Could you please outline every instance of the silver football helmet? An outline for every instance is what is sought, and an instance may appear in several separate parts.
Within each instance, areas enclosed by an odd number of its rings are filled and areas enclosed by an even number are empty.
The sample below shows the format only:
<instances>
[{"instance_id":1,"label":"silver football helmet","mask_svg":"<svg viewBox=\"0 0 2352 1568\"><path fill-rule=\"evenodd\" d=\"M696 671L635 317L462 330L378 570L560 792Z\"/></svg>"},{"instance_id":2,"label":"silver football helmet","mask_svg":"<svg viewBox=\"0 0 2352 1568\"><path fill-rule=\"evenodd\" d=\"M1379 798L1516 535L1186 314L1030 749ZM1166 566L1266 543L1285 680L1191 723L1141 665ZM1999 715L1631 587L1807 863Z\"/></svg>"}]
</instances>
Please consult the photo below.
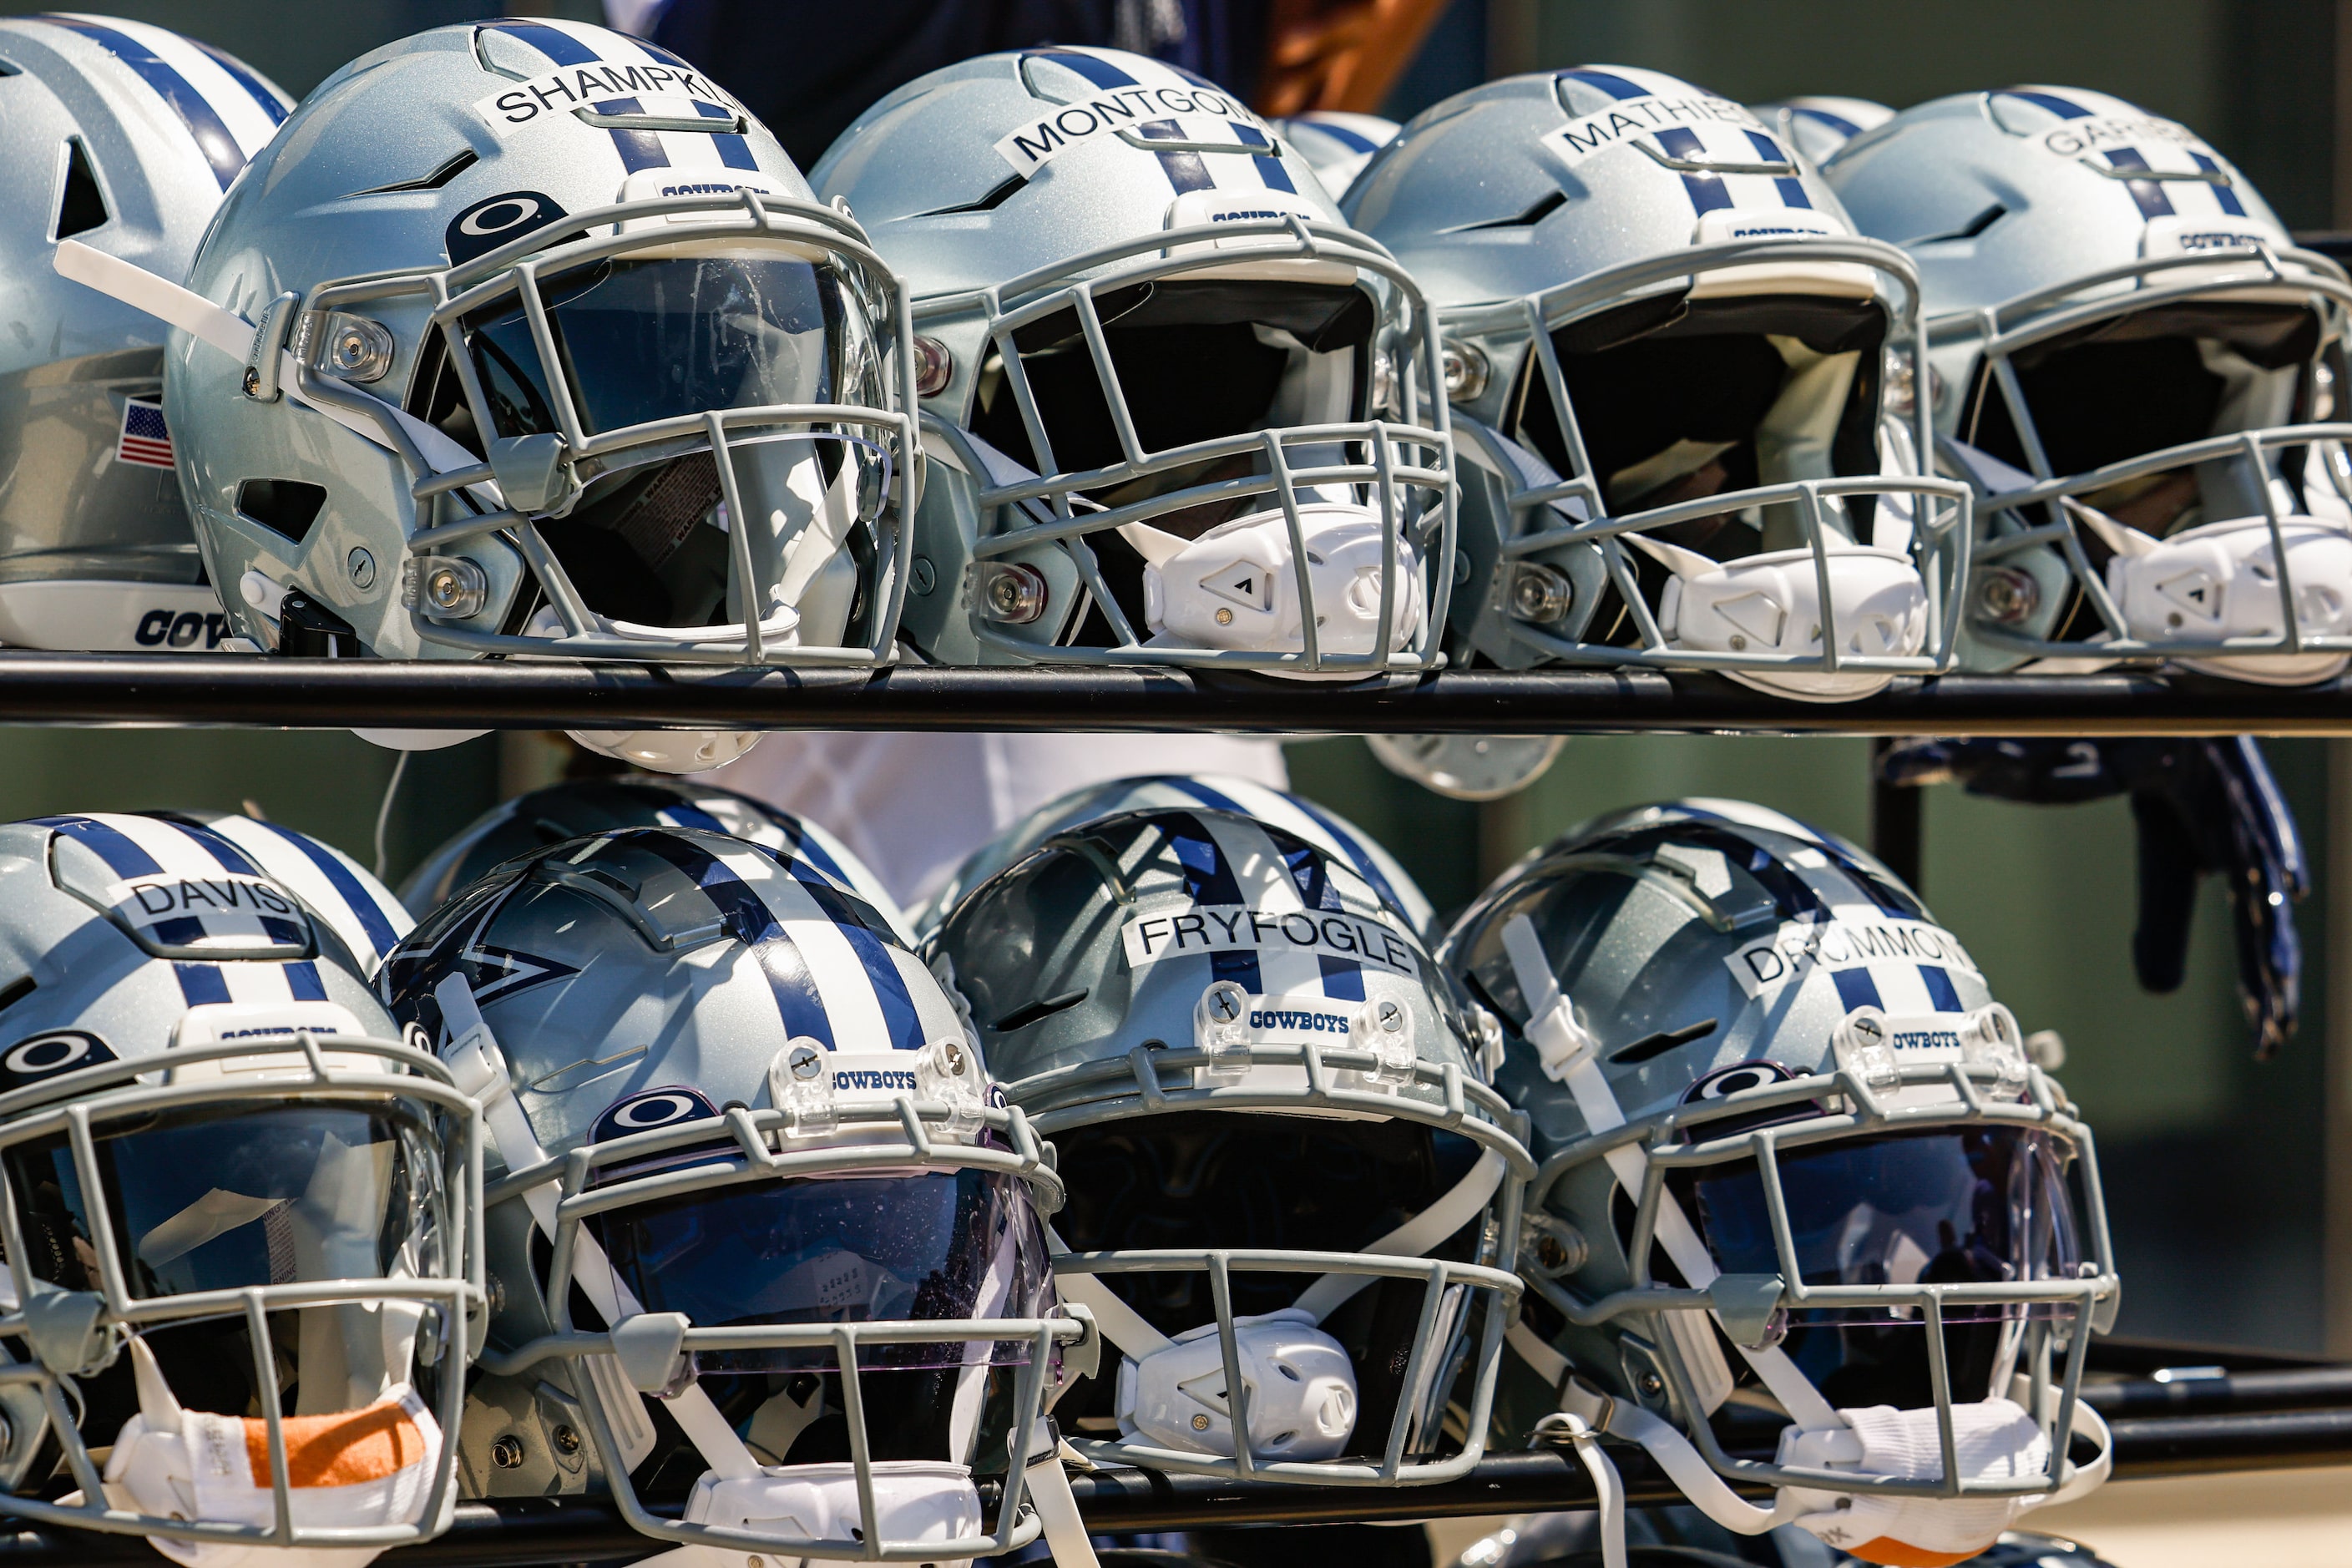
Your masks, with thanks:
<instances>
[{"instance_id":1,"label":"silver football helmet","mask_svg":"<svg viewBox=\"0 0 2352 1568\"><path fill-rule=\"evenodd\" d=\"M240 633L278 652L395 657L581 656L656 661L872 664L888 657L908 549L900 517L918 484L903 299L854 221L817 202L774 139L708 78L657 47L582 22L512 20L432 29L364 55L315 89L225 204L194 263L188 287L219 310L173 341L166 400L204 556ZM248 322L253 345L241 360L221 349ZM681 755L667 764L709 766L726 756Z\"/></svg>"},{"instance_id":2,"label":"silver football helmet","mask_svg":"<svg viewBox=\"0 0 2352 1568\"><path fill-rule=\"evenodd\" d=\"M1967 531L1965 487L1920 473L1926 422L1888 388L1923 367L1916 273L1895 247L1855 236L1822 180L1746 109L1661 73L1606 67L1523 76L1474 89L1423 112L1349 191L1344 210L1411 268L1438 308L1446 336L1447 392L1467 419L1456 432L1467 579L1454 603L1454 639L1461 651L1507 668L1549 662L1713 670L1778 694L1819 700L1851 699L1944 665Z\"/></svg>"},{"instance_id":3,"label":"silver football helmet","mask_svg":"<svg viewBox=\"0 0 2352 1568\"><path fill-rule=\"evenodd\" d=\"M2344 418L2347 275L2335 261L2299 248L2242 174L2189 128L2100 92L2029 86L1941 99L1912 109L1845 146L1824 171L1863 231L1902 244L1917 263L1932 322L1927 399L1950 466L1979 487L1972 577L1964 599L1963 660L1991 671L2053 658L2057 668L2094 668L2117 658L2169 658L2236 679L2292 684L2333 677L2352 654L2352 425Z\"/></svg>"},{"instance_id":4,"label":"silver football helmet","mask_svg":"<svg viewBox=\"0 0 2352 1568\"><path fill-rule=\"evenodd\" d=\"M227 54L153 25L95 16L53 15L0 19L0 112L8 154L0 161L0 273L8 279L12 331L0 350L0 643L50 648L200 651L221 645L228 628L187 525L162 404L163 330L154 319L59 277L52 263L58 241L72 239L173 279L183 277L224 192L285 118L291 101L266 78Z\"/></svg>"},{"instance_id":5,"label":"silver football helmet","mask_svg":"<svg viewBox=\"0 0 2352 1568\"><path fill-rule=\"evenodd\" d=\"M1308 162L1325 189L1336 201L1382 147L1394 139L1401 126L1395 121L1375 114L1331 110L1314 110L1269 121L1276 133Z\"/></svg>"},{"instance_id":6,"label":"silver football helmet","mask_svg":"<svg viewBox=\"0 0 2352 1568\"><path fill-rule=\"evenodd\" d=\"M2119 1300L2089 1127L2040 1066L1968 952L1885 868L1846 842L1743 802L1693 800L1618 813L1574 831L1507 871L1454 925L1440 962L1501 1023L1507 1044L1496 1086L1530 1118L1538 1159L1521 1261L1531 1298L1509 1341L1521 1367L1505 1401L1505 1430L1574 1442L1598 1465L1597 1434L1642 1444L1710 1518L1742 1534L1794 1522L1865 1562L1954 1564L1988 1547L2021 1511L2095 1487L2109 1468L2105 1428L2077 1399L2090 1334L2107 1326ZM1778 1488L1770 1507L1743 1501L1727 1482Z\"/></svg>"},{"instance_id":7,"label":"silver football helmet","mask_svg":"<svg viewBox=\"0 0 2352 1568\"><path fill-rule=\"evenodd\" d=\"M631 1526L661 1541L744 1557L957 1561L1016 1549L1040 1531L1020 1504L1025 1486L1046 1515L1068 1495L1040 1415L1066 1346L1087 1338L1081 1320L1057 1311L1039 1216L1059 1205L1063 1188L1021 1113L1001 1109L957 1010L884 918L810 859L704 830L656 826L600 832L510 859L429 915L385 966L382 982L395 1016L421 1026L483 1106L493 1161L488 1246L502 1294L466 1417L462 1478L474 1496L569 1495L606 1489ZM998 1528L984 1531L976 1475L1005 1478Z\"/></svg>"},{"instance_id":8,"label":"silver football helmet","mask_svg":"<svg viewBox=\"0 0 2352 1568\"><path fill-rule=\"evenodd\" d=\"M233 820L79 814L0 826L0 1226L7 1259L5 1513L46 1524L142 1535L181 1563L361 1568L384 1548L434 1535L449 1523L470 1317L483 1307L478 1114L439 1062L394 1026L336 930L263 855L243 849Z\"/></svg>"},{"instance_id":9,"label":"silver football helmet","mask_svg":"<svg viewBox=\"0 0 2352 1568\"><path fill-rule=\"evenodd\" d=\"M1056 47L982 57L919 79L870 108L812 171L819 195L854 209L914 296L931 486L922 506L904 635L934 663L1176 663L1324 676L1432 667L1451 578L1426 564L1452 559L1453 510L1444 407L1435 394L1436 333L1413 283L1385 250L1342 223L1307 163L1240 102L1171 66L1115 50Z\"/></svg>"},{"instance_id":10,"label":"silver football helmet","mask_svg":"<svg viewBox=\"0 0 2352 1568\"><path fill-rule=\"evenodd\" d=\"M1412 926L1342 855L1235 810L1152 805L1062 827L960 899L925 944L935 968L957 991L1008 1099L1055 1140L1067 1195L1055 1266L1063 1298L1087 1307L1119 1360L1056 1415L1082 1455L1162 1469L1327 1485L1410 1485L1460 1477L1482 1454L1504 1333L1520 1288L1510 1269L1527 1158L1514 1116L1485 1080L1484 1056Z\"/></svg>"},{"instance_id":11,"label":"silver football helmet","mask_svg":"<svg viewBox=\"0 0 2352 1568\"><path fill-rule=\"evenodd\" d=\"M1751 105L1752 110L1812 164L1820 166L1853 138L1888 121L1897 110L1874 100L1835 96L1802 95Z\"/></svg>"}]
</instances>

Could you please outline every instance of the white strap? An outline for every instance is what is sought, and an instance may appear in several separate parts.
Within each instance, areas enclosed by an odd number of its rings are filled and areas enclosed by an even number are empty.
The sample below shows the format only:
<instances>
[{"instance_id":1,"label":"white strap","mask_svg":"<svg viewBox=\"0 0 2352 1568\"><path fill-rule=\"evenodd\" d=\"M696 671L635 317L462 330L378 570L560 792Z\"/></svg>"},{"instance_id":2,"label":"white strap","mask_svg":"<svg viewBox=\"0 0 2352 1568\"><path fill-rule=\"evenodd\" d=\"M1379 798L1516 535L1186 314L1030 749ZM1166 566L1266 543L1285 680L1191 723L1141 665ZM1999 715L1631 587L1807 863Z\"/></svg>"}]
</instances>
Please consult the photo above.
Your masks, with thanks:
<instances>
[{"instance_id":1,"label":"white strap","mask_svg":"<svg viewBox=\"0 0 2352 1568\"><path fill-rule=\"evenodd\" d=\"M1103 1337L1128 1357L1139 1360L1174 1342L1143 1319L1097 1275L1074 1274L1056 1275L1054 1284L1060 1298L1087 1308ZM1051 1248L1058 1253L1071 1250L1049 1226L1047 1235Z\"/></svg>"},{"instance_id":2,"label":"white strap","mask_svg":"<svg viewBox=\"0 0 2352 1568\"><path fill-rule=\"evenodd\" d=\"M1037 1513L1056 1568L1098 1568L1098 1562L1081 1518L1057 1447L1029 1463L1024 1471L1024 1481Z\"/></svg>"},{"instance_id":3,"label":"white strap","mask_svg":"<svg viewBox=\"0 0 2352 1568\"><path fill-rule=\"evenodd\" d=\"M1489 1149L1449 1192L1391 1233L1357 1249L1367 1256L1421 1258L1477 1217L1498 1187L1508 1165L1501 1152ZM1297 1300L1295 1307L1308 1311L1318 1323L1360 1291L1376 1282L1377 1276L1356 1274L1327 1274L1307 1288Z\"/></svg>"},{"instance_id":4,"label":"white strap","mask_svg":"<svg viewBox=\"0 0 2352 1568\"><path fill-rule=\"evenodd\" d=\"M1550 963L1529 918L1520 913L1505 924L1503 942L1531 1019L1525 1032L1543 1058L1546 1072L1566 1085L1592 1134L1604 1133L1624 1126L1627 1121L1598 1060L1598 1040L1574 1020L1570 1000L1559 990ZM1807 1430L1832 1430L1846 1425L1800 1369L1780 1349L1738 1347L1741 1353L1793 1420ZM1661 1193L1655 1226L1656 1238L1691 1289L1704 1290L1720 1275L1714 1259L1671 1193ZM1622 1187L1637 1199L1646 1178L1646 1156L1637 1145L1626 1144L1604 1156Z\"/></svg>"},{"instance_id":5,"label":"white strap","mask_svg":"<svg viewBox=\"0 0 2352 1568\"><path fill-rule=\"evenodd\" d=\"M1594 1483L1601 1541L1602 1568L1627 1568L1624 1493L1622 1479L1614 1465L1601 1448L1596 1433L1580 1417L1570 1413L1562 1413L1577 1456Z\"/></svg>"}]
</instances>

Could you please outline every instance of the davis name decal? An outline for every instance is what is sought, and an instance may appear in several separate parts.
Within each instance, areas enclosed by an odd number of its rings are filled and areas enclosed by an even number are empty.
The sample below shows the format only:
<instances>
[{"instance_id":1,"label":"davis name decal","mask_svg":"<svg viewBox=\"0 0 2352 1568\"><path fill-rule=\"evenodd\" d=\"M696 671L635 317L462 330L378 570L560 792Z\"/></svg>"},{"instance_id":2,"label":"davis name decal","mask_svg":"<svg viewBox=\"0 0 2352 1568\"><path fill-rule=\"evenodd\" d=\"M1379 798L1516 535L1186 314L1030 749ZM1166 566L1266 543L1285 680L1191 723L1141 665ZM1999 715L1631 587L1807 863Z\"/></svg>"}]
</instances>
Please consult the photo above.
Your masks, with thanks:
<instances>
[{"instance_id":1,"label":"davis name decal","mask_svg":"<svg viewBox=\"0 0 2352 1568\"><path fill-rule=\"evenodd\" d=\"M1579 161L1630 139L1673 127L1715 123L1763 131L1763 125L1743 106L1731 100L1709 97L1650 97L1620 100L1547 134L1542 140L1570 162Z\"/></svg>"},{"instance_id":2,"label":"davis name decal","mask_svg":"<svg viewBox=\"0 0 2352 1568\"><path fill-rule=\"evenodd\" d=\"M1890 917L1881 920L1832 919L1823 921L1783 923L1775 934L1746 943L1724 961L1748 996L1754 999L1823 967L1832 972L1889 962L1937 965L1980 978L1980 971L1954 935L1927 922Z\"/></svg>"},{"instance_id":3,"label":"davis name decal","mask_svg":"<svg viewBox=\"0 0 2352 1568\"><path fill-rule=\"evenodd\" d=\"M1179 134L1165 140L1233 144L1237 152L1244 150L1233 131L1234 121L1263 129L1265 122L1249 109L1214 91L1189 87L1108 89L1085 100L1048 110L1031 123L1016 129L995 142L994 149L1024 180L1066 149L1121 130L1134 130L1146 121L1164 122L1174 116Z\"/></svg>"},{"instance_id":4,"label":"davis name decal","mask_svg":"<svg viewBox=\"0 0 2352 1568\"><path fill-rule=\"evenodd\" d=\"M1198 906L1191 912L1145 917L1128 922L1121 935L1129 967L1139 968L1166 959L1235 951L1286 952L1350 960L1410 976L1418 974L1418 961L1405 937L1373 921L1344 913L1319 911L1262 911L1244 906Z\"/></svg>"}]
</instances>

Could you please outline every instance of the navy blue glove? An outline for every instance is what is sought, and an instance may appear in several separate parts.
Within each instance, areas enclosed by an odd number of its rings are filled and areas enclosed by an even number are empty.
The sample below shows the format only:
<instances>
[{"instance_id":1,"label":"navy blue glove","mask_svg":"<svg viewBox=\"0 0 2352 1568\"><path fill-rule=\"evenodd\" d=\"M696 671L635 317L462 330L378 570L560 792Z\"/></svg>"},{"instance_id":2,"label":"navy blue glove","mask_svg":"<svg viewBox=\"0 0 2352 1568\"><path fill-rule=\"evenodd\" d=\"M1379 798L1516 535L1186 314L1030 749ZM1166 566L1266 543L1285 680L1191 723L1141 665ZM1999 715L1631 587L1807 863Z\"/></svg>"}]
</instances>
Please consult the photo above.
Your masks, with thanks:
<instances>
[{"instance_id":1,"label":"navy blue glove","mask_svg":"<svg viewBox=\"0 0 2352 1568\"><path fill-rule=\"evenodd\" d=\"M2169 993L2183 977L2198 877L2208 872L2221 876L2234 915L2241 997L2258 1059L2268 1059L2294 1030L2299 1008L2300 951L2292 906L2308 892L2308 869L2294 818L2257 744L2250 736L2223 740L1928 740L1897 743L1879 759L1880 777L1899 786L1958 781L1972 795L2038 804L2072 804L2128 794L2137 830L2139 900L2132 954L2138 980L2151 993Z\"/></svg>"}]
</instances>

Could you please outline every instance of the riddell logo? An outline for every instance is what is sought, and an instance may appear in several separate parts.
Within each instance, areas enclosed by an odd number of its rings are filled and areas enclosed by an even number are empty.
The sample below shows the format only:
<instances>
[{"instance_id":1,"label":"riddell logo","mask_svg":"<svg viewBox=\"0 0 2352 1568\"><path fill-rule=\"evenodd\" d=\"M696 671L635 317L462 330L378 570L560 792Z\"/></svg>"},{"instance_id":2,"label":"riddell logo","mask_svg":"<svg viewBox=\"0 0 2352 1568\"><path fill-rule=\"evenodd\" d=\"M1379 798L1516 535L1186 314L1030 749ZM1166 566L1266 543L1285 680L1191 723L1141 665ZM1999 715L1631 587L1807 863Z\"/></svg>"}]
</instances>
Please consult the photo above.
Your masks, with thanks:
<instances>
[{"instance_id":1,"label":"riddell logo","mask_svg":"<svg viewBox=\"0 0 2352 1568\"><path fill-rule=\"evenodd\" d=\"M230 633L225 614L155 608L142 615L133 634L135 642L141 647L184 649L195 647L201 638L204 648L215 648Z\"/></svg>"}]
</instances>

